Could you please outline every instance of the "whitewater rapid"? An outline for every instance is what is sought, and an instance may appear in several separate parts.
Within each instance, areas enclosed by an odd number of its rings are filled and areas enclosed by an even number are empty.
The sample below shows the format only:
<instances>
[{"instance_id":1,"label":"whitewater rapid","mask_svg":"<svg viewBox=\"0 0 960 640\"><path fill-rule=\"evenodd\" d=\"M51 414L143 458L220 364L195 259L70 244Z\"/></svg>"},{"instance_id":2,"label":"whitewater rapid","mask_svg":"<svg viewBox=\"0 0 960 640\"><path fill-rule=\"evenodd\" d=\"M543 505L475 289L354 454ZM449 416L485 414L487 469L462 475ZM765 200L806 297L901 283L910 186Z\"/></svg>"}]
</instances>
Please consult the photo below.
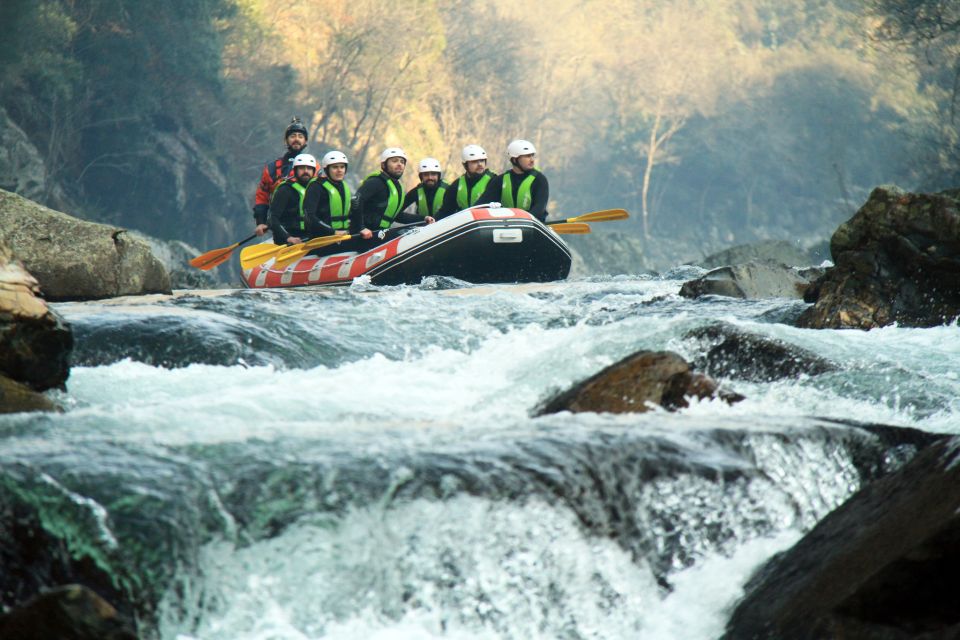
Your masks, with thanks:
<instances>
[{"instance_id":1,"label":"whitewater rapid","mask_svg":"<svg viewBox=\"0 0 960 640\"><path fill-rule=\"evenodd\" d=\"M717 638L752 569L789 545L859 487L864 478L897 463L911 451L887 451L866 432L850 432L843 420L895 425L931 432L960 433L960 326L925 329L890 327L869 332L801 330L788 324L805 306L797 301L685 300L676 295L688 269L657 277L618 277L542 285L468 286L438 278L410 287L221 292L156 299L56 305L77 332L77 363L59 400L67 409L62 415L0 417L1 463L16 465L83 515L78 536L114 570L123 562L155 589L155 629L163 640L366 638ZM530 417L544 399L639 349L670 349L693 361L704 347L687 333L717 322L808 350L838 365L834 372L766 383L720 380L748 399L735 405L705 400L673 415L659 410L641 415L570 414ZM145 535L166 550L155 555L130 544L153 519L157 530Z\"/></svg>"}]
</instances>

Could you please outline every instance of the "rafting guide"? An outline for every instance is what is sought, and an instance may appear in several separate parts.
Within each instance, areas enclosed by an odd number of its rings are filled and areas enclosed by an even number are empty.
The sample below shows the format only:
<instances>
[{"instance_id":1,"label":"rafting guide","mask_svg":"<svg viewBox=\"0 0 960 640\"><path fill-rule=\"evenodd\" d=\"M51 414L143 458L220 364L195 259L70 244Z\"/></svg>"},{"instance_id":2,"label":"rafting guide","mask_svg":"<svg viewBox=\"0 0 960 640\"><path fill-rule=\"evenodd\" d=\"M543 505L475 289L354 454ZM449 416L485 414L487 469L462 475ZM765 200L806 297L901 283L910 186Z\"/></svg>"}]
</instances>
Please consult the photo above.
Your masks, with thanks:
<instances>
[{"instance_id":1,"label":"rafting guide","mask_svg":"<svg viewBox=\"0 0 960 640\"><path fill-rule=\"evenodd\" d=\"M271 162L267 162L263 168L255 194L253 211L255 222L255 232L257 236L262 236L269 228L267 217L271 196L281 181L293 176L293 158L306 149L309 133L298 117L294 117L284 132L284 142L288 149L283 155Z\"/></svg>"}]
</instances>

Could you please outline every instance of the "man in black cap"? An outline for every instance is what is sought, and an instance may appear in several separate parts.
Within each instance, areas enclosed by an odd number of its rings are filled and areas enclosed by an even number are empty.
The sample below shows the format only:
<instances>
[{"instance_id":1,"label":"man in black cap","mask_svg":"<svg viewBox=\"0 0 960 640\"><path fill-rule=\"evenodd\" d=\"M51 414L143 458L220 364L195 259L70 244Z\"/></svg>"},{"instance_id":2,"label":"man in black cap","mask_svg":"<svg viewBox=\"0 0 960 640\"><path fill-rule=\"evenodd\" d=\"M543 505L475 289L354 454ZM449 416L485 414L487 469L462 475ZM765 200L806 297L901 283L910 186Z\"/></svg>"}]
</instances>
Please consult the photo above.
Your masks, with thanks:
<instances>
[{"instance_id":1,"label":"man in black cap","mask_svg":"<svg viewBox=\"0 0 960 640\"><path fill-rule=\"evenodd\" d=\"M256 191L253 210L255 221L255 233L261 237L269 228L268 223L268 214L271 197L278 184L283 180L293 178L293 160L298 154L303 153L307 145L308 131L299 118L295 116L284 132L284 141L287 147L286 153L272 162L267 162L264 166L259 184Z\"/></svg>"}]
</instances>

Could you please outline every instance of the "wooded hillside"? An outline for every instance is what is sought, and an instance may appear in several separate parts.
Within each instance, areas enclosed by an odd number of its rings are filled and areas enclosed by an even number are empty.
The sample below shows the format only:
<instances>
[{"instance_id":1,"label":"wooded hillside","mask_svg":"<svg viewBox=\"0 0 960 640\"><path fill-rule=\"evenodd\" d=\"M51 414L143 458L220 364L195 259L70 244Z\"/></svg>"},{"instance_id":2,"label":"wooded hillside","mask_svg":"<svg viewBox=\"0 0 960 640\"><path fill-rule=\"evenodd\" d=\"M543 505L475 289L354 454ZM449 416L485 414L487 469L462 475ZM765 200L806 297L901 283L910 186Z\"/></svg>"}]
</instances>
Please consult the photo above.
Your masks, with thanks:
<instances>
[{"instance_id":1,"label":"wooded hillside","mask_svg":"<svg viewBox=\"0 0 960 640\"><path fill-rule=\"evenodd\" d=\"M839 0L681 0L662 2L558 0L520 5L503 0L481 3L423 0L391 5L375 1L185 0L145 3L128 0L8 0L0 6L6 37L0 41L0 120L23 131L44 162L21 170L39 172L37 199L84 215L207 247L233 241L251 227L250 202L259 167L282 152L281 131L294 113L311 126L310 152L341 148L350 158L354 182L375 168L375 157L385 145L403 145L413 158L438 156L451 179L459 174L459 148L475 141L489 150L495 171L505 167L504 145L515 137L527 137L539 147L539 164L551 180L552 212L568 215L614 206L629 208L635 215L627 230L641 239L675 243L681 253L763 238L784 238L813 243L850 215L873 187L886 182L928 191L960 184L959 121L956 117L960 49L957 12L950 3L880 0L869 3Z\"/></svg>"}]
</instances>

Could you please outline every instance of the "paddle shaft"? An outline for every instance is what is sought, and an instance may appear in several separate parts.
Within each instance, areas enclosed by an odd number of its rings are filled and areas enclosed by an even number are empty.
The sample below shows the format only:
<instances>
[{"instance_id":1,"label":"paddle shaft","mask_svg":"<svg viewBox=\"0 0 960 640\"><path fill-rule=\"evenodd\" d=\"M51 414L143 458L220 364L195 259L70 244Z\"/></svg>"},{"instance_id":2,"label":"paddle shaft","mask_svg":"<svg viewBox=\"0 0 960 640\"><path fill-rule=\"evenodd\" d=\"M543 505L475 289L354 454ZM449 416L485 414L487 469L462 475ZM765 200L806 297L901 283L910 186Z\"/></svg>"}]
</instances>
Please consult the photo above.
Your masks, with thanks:
<instances>
[{"instance_id":1,"label":"paddle shaft","mask_svg":"<svg viewBox=\"0 0 960 640\"><path fill-rule=\"evenodd\" d=\"M208 267L215 266L227 260L235 249L257 237L256 232L252 235L225 248L212 250L198 256L189 261L189 265L202 269Z\"/></svg>"},{"instance_id":2,"label":"paddle shaft","mask_svg":"<svg viewBox=\"0 0 960 640\"><path fill-rule=\"evenodd\" d=\"M581 222L594 222L624 220L629 217L628 211L621 209L607 209L593 212L561 220L545 222L545 224L550 225Z\"/></svg>"}]
</instances>

